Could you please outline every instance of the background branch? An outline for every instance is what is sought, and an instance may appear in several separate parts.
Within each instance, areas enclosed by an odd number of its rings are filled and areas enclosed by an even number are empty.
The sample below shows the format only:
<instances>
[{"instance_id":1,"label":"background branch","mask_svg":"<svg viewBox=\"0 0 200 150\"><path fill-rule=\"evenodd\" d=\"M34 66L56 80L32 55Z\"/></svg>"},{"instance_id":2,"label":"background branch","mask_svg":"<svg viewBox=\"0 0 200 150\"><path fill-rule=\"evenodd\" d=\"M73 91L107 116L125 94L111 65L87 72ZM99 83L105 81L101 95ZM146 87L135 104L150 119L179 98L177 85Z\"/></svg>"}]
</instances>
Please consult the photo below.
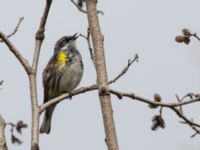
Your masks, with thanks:
<instances>
[{"instance_id":1,"label":"background branch","mask_svg":"<svg viewBox=\"0 0 200 150\"><path fill-rule=\"evenodd\" d=\"M194 37L199 41L200 41L200 37L196 35L198 34L195 33L191 35Z\"/></svg>"},{"instance_id":2,"label":"background branch","mask_svg":"<svg viewBox=\"0 0 200 150\"><path fill-rule=\"evenodd\" d=\"M76 6L79 11L86 14L88 12L84 10L73 0L70 1Z\"/></svg>"},{"instance_id":3,"label":"background branch","mask_svg":"<svg viewBox=\"0 0 200 150\"><path fill-rule=\"evenodd\" d=\"M86 39L88 46L89 51L90 53L90 57L93 62L93 63L95 66L94 53L91 43L90 38L91 37L90 33L90 29L88 27L87 32L87 36L86 36L82 34L79 35Z\"/></svg>"},{"instance_id":4,"label":"background branch","mask_svg":"<svg viewBox=\"0 0 200 150\"><path fill-rule=\"evenodd\" d=\"M22 21L23 21L24 17L20 17L18 23L15 27L13 31L11 31L13 32L8 35L7 34L7 38L9 38L15 34L18 30ZM0 42L4 42L1 38L0 41Z\"/></svg>"},{"instance_id":5,"label":"background branch","mask_svg":"<svg viewBox=\"0 0 200 150\"><path fill-rule=\"evenodd\" d=\"M138 62L139 58L137 54L136 54L134 58L132 60L130 59L129 58L127 66L121 71L122 72L118 74L120 75L118 75L113 79L108 82L110 84L114 83L115 82L127 72L129 68L134 62Z\"/></svg>"},{"instance_id":6,"label":"background branch","mask_svg":"<svg viewBox=\"0 0 200 150\"><path fill-rule=\"evenodd\" d=\"M0 150L7 150L8 148L7 147L5 135L5 129L6 125L5 121L1 116L0 114Z\"/></svg>"},{"instance_id":7,"label":"background branch","mask_svg":"<svg viewBox=\"0 0 200 150\"><path fill-rule=\"evenodd\" d=\"M0 85L1 87L4 81L2 79L0 82Z\"/></svg>"},{"instance_id":8,"label":"background branch","mask_svg":"<svg viewBox=\"0 0 200 150\"><path fill-rule=\"evenodd\" d=\"M118 91L111 89L110 88L110 92L115 95L120 99L123 99L121 98L126 97L131 98L131 99L140 101L154 106L159 106L163 108L169 108L175 112L180 118L184 120L186 124L188 124L194 131L195 129L196 134L195 135L200 132L194 127L196 127L200 128L200 124L194 122L189 119L183 114L182 107L181 108L180 110L175 107L178 107L185 105L191 104L195 102L199 102L200 101L200 97L197 97L193 99L183 101L179 101L176 103L164 103L153 101L149 99L135 95L134 93L126 93Z\"/></svg>"},{"instance_id":9,"label":"background branch","mask_svg":"<svg viewBox=\"0 0 200 150\"><path fill-rule=\"evenodd\" d=\"M133 93L127 93L119 91L112 89L110 89L109 92L121 99L124 97L130 98L130 99L142 102L155 106L164 108L168 108L175 112L180 118L184 120L185 121L180 123L183 123L188 124L191 128L195 130L195 135L200 132L194 127L196 127L200 128L200 124L196 123L184 116L184 115L181 110L178 110L177 107L178 107L195 103L200 101L200 98L198 97L191 99L183 101L173 102L175 103L169 103L157 102L150 99L139 96ZM99 87L95 84L85 87L82 87L78 89L73 91L69 94L70 93L66 93L51 100L45 103L40 106L40 113L41 113L48 107L49 107L54 104L72 96L78 95L83 93L95 90L99 89L97 88ZM161 108L160 110L162 110Z\"/></svg>"}]
</instances>

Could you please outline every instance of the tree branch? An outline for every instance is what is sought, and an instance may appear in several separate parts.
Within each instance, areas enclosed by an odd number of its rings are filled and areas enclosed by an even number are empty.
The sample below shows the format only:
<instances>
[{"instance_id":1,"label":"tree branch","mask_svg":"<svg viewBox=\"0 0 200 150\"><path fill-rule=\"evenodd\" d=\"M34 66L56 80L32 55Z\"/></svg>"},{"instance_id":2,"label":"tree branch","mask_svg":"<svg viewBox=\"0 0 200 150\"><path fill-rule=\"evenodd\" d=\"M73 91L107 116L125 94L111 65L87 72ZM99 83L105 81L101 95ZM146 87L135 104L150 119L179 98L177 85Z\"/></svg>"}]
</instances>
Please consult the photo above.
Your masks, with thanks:
<instances>
[{"instance_id":1,"label":"tree branch","mask_svg":"<svg viewBox=\"0 0 200 150\"><path fill-rule=\"evenodd\" d=\"M7 38L9 38L15 34L18 30L20 25L24 18L25 17L20 17L18 23L15 27L13 31L13 32L8 35L7 34ZM1 38L0 41L0 42L4 42Z\"/></svg>"},{"instance_id":2,"label":"tree branch","mask_svg":"<svg viewBox=\"0 0 200 150\"><path fill-rule=\"evenodd\" d=\"M91 34L94 50L95 66L97 78L97 81L99 96L104 124L105 131L106 137L105 141L109 150L117 150L119 149L115 127L115 125L113 117L113 112L112 108L111 99L109 91L109 87L107 75L105 59L104 52L103 35L102 35L99 23L98 14L97 16L96 0L87 0L86 3L87 15L88 19L89 27Z\"/></svg>"},{"instance_id":3,"label":"tree branch","mask_svg":"<svg viewBox=\"0 0 200 150\"><path fill-rule=\"evenodd\" d=\"M32 64L32 71L34 71L30 74L29 75L30 93L31 97L32 118L32 122L31 143L31 150L39 150L39 112L38 102L37 93L36 77L37 73L37 69L39 58L41 47L42 44L44 39L44 35L45 27L47 19L52 2L52 0L46 0L46 4L41 19L38 31L36 33L35 38L36 42L35 43L35 47L34 56Z\"/></svg>"},{"instance_id":4,"label":"tree branch","mask_svg":"<svg viewBox=\"0 0 200 150\"><path fill-rule=\"evenodd\" d=\"M7 147L5 135L5 130L6 124L4 119L0 116L0 150L7 150L8 148Z\"/></svg>"},{"instance_id":5,"label":"tree branch","mask_svg":"<svg viewBox=\"0 0 200 150\"><path fill-rule=\"evenodd\" d=\"M77 8L80 12L87 14L87 11L83 10L74 0L71 0L71 1Z\"/></svg>"},{"instance_id":6,"label":"tree branch","mask_svg":"<svg viewBox=\"0 0 200 150\"><path fill-rule=\"evenodd\" d=\"M74 0L71 0L71 1L77 8L80 12L87 14L87 11L83 10ZM102 11L98 11L97 9L97 14L105 15L104 14L104 12Z\"/></svg>"},{"instance_id":7,"label":"tree branch","mask_svg":"<svg viewBox=\"0 0 200 150\"><path fill-rule=\"evenodd\" d=\"M175 112L180 118L184 120L184 122L180 122L189 125L195 132L195 134L190 137L193 137L198 134L200 134L200 131L195 127L200 128L200 124L196 123L184 116L182 109L181 111L182 107L182 106L192 104L198 102L200 102L200 97L196 97L192 99L182 101L187 97L185 96L178 101L179 102L169 103L157 102L147 98L142 97L133 93L128 93L122 92L112 89L110 89L109 92L114 95L115 95L120 99L122 99L124 97L130 98L130 99L146 103L147 104L163 108L168 108ZM86 87L82 87L78 89L73 91L70 93L66 93L51 100L41 105L39 110L40 114L48 107L49 107L54 104L72 96L78 95L83 93L88 92L95 90L99 89L98 88L97 84L94 84ZM177 107L180 107L181 109L177 109Z\"/></svg>"},{"instance_id":8,"label":"tree branch","mask_svg":"<svg viewBox=\"0 0 200 150\"><path fill-rule=\"evenodd\" d=\"M197 102L199 102L200 101L200 97L195 98L190 100L186 100L181 102L173 103L169 103L157 102L150 99L139 96L133 93L129 93L121 92L116 90L110 89L110 93L114 94L115 95L120 99L122 99L124 97L131 98L133 100L137 100L148 104L153 105L164 107L177 107L190 104Z\"/></svg>"},{"instance_id":9,"label":"tree branch","mask_svg":"<svg viewBox=\"0 0 200 150\"><path fill-rule=\"evenodd\" d=\"M191 126L195 126L200 128L200 124L195 123L192 121L185 117L183 113L180 112L182 111L180 111L176 108L172 106L173 107L167 107L173 110L176 114L186 122L188 123L186 124L189 124Z\"/></svg>"},{"instance_id":10,"label":"tree branch","mask_svg":"<svg viewBox=\"0 0 200 150\"><path fill-rule=\"evenodd\" d=\"M38 31L36 33L35 37L36 41L35 46L34 56L32 66L33 70L35 70L36 72L37 69L39 57L41 46L45 36L44 35L45 27L47 19L49 12L51 6L52 0L46 0L46 5L44 9L44 10L40 23Z\"/></svg>"},{"instance_id":11,"label":"tree branch","mask_svg":"<svg viewBox=\"0 0 200 150\"><path fill-rule=\"evenodd\" d=\"M98 89L97 85L95 84L85 87L82 87L78 89L73 91L70 93L65 93L53 99L52 99L45 103L40 105L39 110L40 114L47 108L56 103L62 101L67 98L71 98L73 96L81 94L87 92L92 91Z\"/></svg>"},{"instance_id":12,"label":"tree branch","mask_svg":"<svg viewBox=\"0 0 200 150\"><path fill-rule=\"evenodd\" d=\"M199 41L200 41L200 37L196 35L198 34L195 33L191 35L194 37Z\"/></svg>"},{"instance_id":13,"label":"tree branch","mask_svg":"<svg viewBox=\"0 0 200 150\"><path fill-rule=\"evenodd\" d=\"M94 65L95 65L94 54L91 43L90 38L91 37L89 27L87 31L87 36L86 36L82 34L80 34L80 36L86 39L88 46L89 51L90 53L90 57Z\"/></svg>"},{"instance_id":14,"label":"tree branch","mask_svg":"<svg viewBox=\"0 0 200 150\"><path fill-rule=\"evenodd\" d=\"M122 70L120 74L115 77L114 79L109 81L109 84L111 84L115 82L127 72L129 68L134 62L138 62L139 58L137 54L136 54L134 58L132 60L130 59L129 58L128 63L126 67Z\"/></svg>"},{"instance_id":15,"label":"tree branch","mask_svg":"<svg viewBox=\"0 0 200 150\"><path fill-rule=\"evenodd\" d=\"M2 86L4 81L2 79L0 82L0 86Z\"/></svg>"},{"instance_id":16,"label":"tree branch","mask_svg":"<svg viewBox=\"0 0 200 150\"><path fill-rule=\"evenodd\" d=\"M163 107L168 108L170 108L172 110L182 119L194 130L197 132L195 133L199 133L197 129L194 127L196 127L200 128L200 124L196 123L192 121L186 117L185 116L182 111L182 107L181 108L180 110L175 107L178 107L185 105L191 104L197 102L199 102L200 101L200 97L197 97L193 99L189 100L181 101L176 102L178 103L164 103L153 101L149 99L139 96L138 96L133 93L126 93L118 91L111 89L110 88L110 93L111 93L115 95L120 99L124 98L122 97L127 97L133 99L131 100L136 100L155 106L159 106L165 108Z\"/></svg>"},{"instance_id":17,"label":"tree branch","mask_svg":"<svg viewBox=\"0 0 200 150\"><path fill-rule=\"evenodd\" d=\"M16 57L22 65L27 73L30 73L31 72L31 68L28 62L17 49L6 36L3 32L0 31L0 37L5 43L10 50Z\"/></svg>"}]
</instances>

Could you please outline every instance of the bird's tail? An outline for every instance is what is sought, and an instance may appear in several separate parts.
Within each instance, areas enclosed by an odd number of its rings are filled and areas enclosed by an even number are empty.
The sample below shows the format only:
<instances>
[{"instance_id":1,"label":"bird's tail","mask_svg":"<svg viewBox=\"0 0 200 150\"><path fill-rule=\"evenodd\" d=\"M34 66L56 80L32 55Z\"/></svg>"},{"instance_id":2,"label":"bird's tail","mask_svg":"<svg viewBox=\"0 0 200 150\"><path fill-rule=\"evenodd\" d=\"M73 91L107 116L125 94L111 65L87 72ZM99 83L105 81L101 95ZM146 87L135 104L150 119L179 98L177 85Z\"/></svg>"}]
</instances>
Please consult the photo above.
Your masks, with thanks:
<instances>
[{"instance_id":1,"label":"bird's tail","mask_svg":"<svg viewBox=\"0 0 200 150\"><path fill-rule=\"evenodd\" d=\"M42 124L40 128L40 133L44 133L49 134L51 129L51 125L52 115L55 107L52 107L48 108L46 111L45 109L45 113Z\"/></svg>"}]
</instances>

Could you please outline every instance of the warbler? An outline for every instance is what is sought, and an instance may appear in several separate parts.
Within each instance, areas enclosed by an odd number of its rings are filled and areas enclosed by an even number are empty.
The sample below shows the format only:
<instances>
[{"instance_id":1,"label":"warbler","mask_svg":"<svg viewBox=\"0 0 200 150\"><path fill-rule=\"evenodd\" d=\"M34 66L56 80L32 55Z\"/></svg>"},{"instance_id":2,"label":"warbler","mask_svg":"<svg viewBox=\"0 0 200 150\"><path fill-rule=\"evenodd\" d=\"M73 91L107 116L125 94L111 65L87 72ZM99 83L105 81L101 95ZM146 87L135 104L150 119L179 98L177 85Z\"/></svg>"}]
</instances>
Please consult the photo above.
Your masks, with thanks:
<instances>
[{"instance_id":1,"label":"warbler","mask_svg":"<svg viewBox=\"0 0 200 150\"><path fill-rule=\"evenodd\" d=\"M81 80L83 74L84 68L82 61L82 58L80 53L76 47L76 40L78 37L77 33L71 36L65 36L61 38L56 42L54 50L54 53L43 72L43 76L44 98L44 103L64 93L69 93L74 89L77 87ZM40 129L40 133L44 133L49 134L51 129L51 125L52 115L55 108L56 104L54 104L46 109L45 112L43 122Z\"/></svg>"}]
</instances>

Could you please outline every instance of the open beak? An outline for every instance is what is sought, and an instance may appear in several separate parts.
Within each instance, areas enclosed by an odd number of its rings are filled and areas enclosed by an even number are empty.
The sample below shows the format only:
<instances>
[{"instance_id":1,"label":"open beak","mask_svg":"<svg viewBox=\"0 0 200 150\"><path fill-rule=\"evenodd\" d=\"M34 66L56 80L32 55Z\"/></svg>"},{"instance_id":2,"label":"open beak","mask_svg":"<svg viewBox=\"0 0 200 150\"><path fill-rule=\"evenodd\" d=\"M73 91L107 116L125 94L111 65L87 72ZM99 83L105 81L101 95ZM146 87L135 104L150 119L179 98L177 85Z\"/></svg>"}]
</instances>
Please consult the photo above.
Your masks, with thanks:
<instances>
[{"instance_id":1,"label":"open beak","mask_svg":"<svg viewBox=\"0 0 200 150\"><path fill-rule=\"evenodd\" d=\"M79 36L78 32L77 34L76 32L71 38L71 40L76 40Z\"/></svg>"}]
</instances>

